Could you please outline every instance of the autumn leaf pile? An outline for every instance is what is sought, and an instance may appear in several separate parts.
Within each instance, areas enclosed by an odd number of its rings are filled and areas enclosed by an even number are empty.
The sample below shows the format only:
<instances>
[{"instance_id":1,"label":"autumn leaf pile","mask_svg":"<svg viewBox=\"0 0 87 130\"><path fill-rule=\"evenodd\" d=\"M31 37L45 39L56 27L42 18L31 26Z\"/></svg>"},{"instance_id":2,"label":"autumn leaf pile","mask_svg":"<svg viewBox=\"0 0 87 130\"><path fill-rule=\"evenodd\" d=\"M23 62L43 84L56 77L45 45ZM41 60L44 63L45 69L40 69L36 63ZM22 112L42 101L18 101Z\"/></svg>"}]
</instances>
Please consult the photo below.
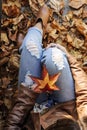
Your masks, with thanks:
<instances>
[{"instance_id":1,"label":"autumn leaf pile","mask_svg":"<svg viewBox=\"0 0 87 130\"><path fill-rule=\"evenodd\" d=\"M0 113L2 118L5 117L5 113L11 108L12 104L12 100L15 95L14 96L15 91L17 88L17 84L19 65L20 55L18 50L20 45L23 40L23 39L26 34L29 27L33 25L36 17L37 13L42 5L45 3L49 6L50 10L50 16L48 24L46 28L47 32L44 37L43 41L44 47L45 47L52 42L55 42L56 44L60 44L66 47L69 52L74 56L75 56L80 63L81 66L85 71L87 74L87 0L3 0L2 5L2 10L1 29L0 50L0 107ZM2 113L2 109L4 110L4 114Z\"/></svg>"}]
</instances>

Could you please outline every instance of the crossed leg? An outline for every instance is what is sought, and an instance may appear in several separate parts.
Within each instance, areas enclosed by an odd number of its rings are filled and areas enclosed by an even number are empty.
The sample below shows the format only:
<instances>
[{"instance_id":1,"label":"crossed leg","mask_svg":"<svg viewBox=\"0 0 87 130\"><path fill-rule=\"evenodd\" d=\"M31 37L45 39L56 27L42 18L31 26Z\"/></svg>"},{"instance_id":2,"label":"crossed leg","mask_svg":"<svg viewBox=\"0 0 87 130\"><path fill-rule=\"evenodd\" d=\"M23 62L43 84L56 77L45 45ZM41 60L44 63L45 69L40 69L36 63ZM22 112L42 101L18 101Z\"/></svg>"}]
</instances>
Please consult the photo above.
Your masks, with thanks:
<instances>
[{"instance_id":1,"label":"crossed leg","mask_svg":"<svg viewBox=\"0 0 87 130\"><path fill-rule=\"evenodd\" d=\"M51 96L52 100L56 102L64 102L69 101L75 99L74 88L74 83L73 79L68 62L68 61L64 53L55 47L50 48L46 49L43 49L42 46L42 42L43 32L41 27L41 23L37 23L36 26L32 27L29 29L27 34L25 38L24 39L22 46L20 47L21 57L20 63L19 78L19 85L22 83L24 83L26 87L27 86L31 85L34 83L30 77L28 76L31 75L39 78L41 77L42 65L44 65L45 64L48 71L50 75L57 74L55 73L61 72L61 74L57 82L56 81L56 85L60 87L60 90L58 91L54 91ZM41 93L37 100L38 103L41 103L47 100L48 100L48 95L47 93L43 93L42 95Z\"/></svg>"}]
</instances>

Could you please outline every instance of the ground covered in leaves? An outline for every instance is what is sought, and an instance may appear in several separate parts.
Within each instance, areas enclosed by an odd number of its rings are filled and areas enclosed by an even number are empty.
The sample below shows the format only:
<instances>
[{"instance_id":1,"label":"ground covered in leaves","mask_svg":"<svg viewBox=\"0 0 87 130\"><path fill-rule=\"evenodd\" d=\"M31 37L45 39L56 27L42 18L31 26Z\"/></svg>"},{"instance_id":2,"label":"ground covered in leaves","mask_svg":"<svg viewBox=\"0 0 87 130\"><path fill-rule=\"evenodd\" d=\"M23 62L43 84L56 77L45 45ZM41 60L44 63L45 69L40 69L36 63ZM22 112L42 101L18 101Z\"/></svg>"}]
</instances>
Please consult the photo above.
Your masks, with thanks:
<instances>
[{"instance_id":1,"label":"ground covered in leaves","mask_svg":"<svg viewBox=\"0 0 87 130\"><path fill-rule=\"evenodd\" d=\"M44 37L43 42L44 47L53 42L57 43L55 44L60 44L66 47L69 52L79 61L81 66L85 71L87 74L87 0L22 0L3 0L2 5L2 12L1 27L1 31L0 52L0 130L2 130L4 122L4 118L5 119L8 112L11 108L14 101L15 96L16 96L15 92L17 89L18 75L19 65L20 55L18 50L20 45L23 40L23 39L26 34L29 27L33 25L38 12L41 6L45 3L50 7L50 16L49 21L47 27L47 32Z\"/></svg>"}]
</instances>

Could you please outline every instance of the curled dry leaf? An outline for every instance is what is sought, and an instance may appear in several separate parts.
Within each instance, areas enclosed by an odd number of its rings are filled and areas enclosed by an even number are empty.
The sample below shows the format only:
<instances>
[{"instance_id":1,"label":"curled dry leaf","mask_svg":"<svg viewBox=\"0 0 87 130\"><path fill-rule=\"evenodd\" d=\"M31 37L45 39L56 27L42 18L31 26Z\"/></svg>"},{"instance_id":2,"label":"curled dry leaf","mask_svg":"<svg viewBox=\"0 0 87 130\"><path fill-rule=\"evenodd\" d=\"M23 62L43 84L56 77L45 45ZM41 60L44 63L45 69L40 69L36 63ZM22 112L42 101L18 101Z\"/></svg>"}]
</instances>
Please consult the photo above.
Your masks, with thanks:
<instances>
[{"instance_id":1,"label":"curled dry leaf","mask_svg":"<svg viewBox=\"0 0 87 130\"><path fill-rule=\"evenodd\" d=\"M4 4L3 3L2 8L3 13L7 15L8 17L13 18L19 16L20 12L20 8L15 5L12 5Z\"/></svg>"},{"instance_id":2,"label":"curled dry leaf","mask_svg":"<svg viewBox=\"0 0 87 130\"><path fill-rule=\"evenodd\" d=\"M3 41L7 44L9 44L9 40L7 36L7 33L5 32L1 32L1 43Z\"/></svg>"},{"instance_id":3,"label":"curled dry leaf","mask_svg":"<svg viewBox=\"0 0 87 130\"><path fill-rule=\"evenodd\" d=\"M7 87L10 82L9 78L5 77L3 77L2 80L2 88L7 88Z\"/></svg>"},{"instance_id":4,"label":"curled dry leaf","mask_svg":"<svg viewBox=\"0 0 87 130\"><path fill-rule=\"evenodd\" d=\"M3 57L3 59L0 59L0 67L9 61L9 58L7 57Z\"/></svg>"},{"instance_id":5,"label":"curled dry leaf","mask_svg":"<svg viewBox=\"0 0 87 130\"><path fill-rule=\"evenodd\" d=\"M19 0L21 5L26 7L27 5L28 7L28 0Z\"/></svg>"},{"instance_id":6,"label":"curled dry leaf","mask_svg":"<svg viewBox=\"0 0 87 130\"><path fill-rule=\"evenodd\" d=\"M8 63L8 67L10 70L15 69L13 70L18 70L19 68L20 55L16 52L19 50L15 49L12 51L12 55L11 53Z\"/></svg>"},{"instance_id":7,"label":"curled dry leaf","mask_svg":"<svg viewBox=\"0 0 87 130\"><path fill-rule=\"evenodd\" d=\"M26 33L28 29L31 24L30 20L28 19L30 18L24 17L18 25L19 30L22 31L24 32L22 33Z\"/></svg>"},{"instance_id":8,"label":"curled dry leaf","mask_svg":"<svg viewBox=\"0 0 87 130\"><path fill-rule=\"evenodd\" d=\"M82 17L82 13L84 9L82 8L81 8L78 10L73 11L73 14L78 17L80 17L78 18Z\"/></svg>"},{"instance_id":9,"label":"curled dry leaf","mask_svg":"<svg viewBox=\"0 0 87 130\"><path fill-rule=\"evenodd\" d=\"M66 41L72 45L74 47L78 49L82 47L84 44L84 40L82 40L78 38L77 37L76 35L70 32L70 34L69 32L66 36Z\"/></svg>"},{"instance_id":10,"label":"curled dry leaf","mask_svg":"<svg viewBox=\"0 0 87 130\"><path fill-rule=\"evenodd\" d=\"M29 5L31 9L33 14L36 15L37 15L38 12L41 6L44 5L47 0L27 0L29 1Z\"/></svg>"},{"instance_id":11,"label":"curled dry leaf","mask_svg":"<svg viewBox=\"0 0 87 130\"><path fill-rule=\"evenodd\" d=\"M53 20L52 22L48 24L46 30L48 34L48 37L50 37L54 39L55 41L58 37L58 33L62 32L60 31L65 31L66 30L64 26L60 26L60 25L57 21Z\"/></svg>"},{"instance_id":12,"label":"curled dry leaf","mask_svg":"<svg viewBox=\"0 0 87 130\"><path fill-rule=\"evenodd\" d=\"M73 8L77 9L84 5L85 4L87 4L87 0L69 0L69 6Z\"/></svg>"},{"instance_id":13,"label":"curled dry leaf","mask_svg":"<svg viewBox=\"0 0 87 130\"><path fill-rule=\"evenodd\" d=\"M87 7L86 5L83 9L82 16L83 18L87 18Z\"/></svg>"},{"instance_id":14,"label":"curled dry leaf","mask_svg":"<svg viewBox=\"0 0 87 130\"><path fill-rule=\"evenodd\" d=\"M6 56L9 56L10 55L10 51L9 53L6 49L5 51L1 51L0 54L0 58L2 58Z\"/></svg>"},{"instance_id":15,"label":"curled dry leaf","mask_svg":"<svg viewBox=\"0 0 87 130\"><path fill-rule=\"evenodd\" d=\"M1 49L0 54L0 58L2 58L6 56L9 56L11 52L14 47L14 45L12 44L8 46L4 45L3 44L0 48Z\"/></svg>"},{"instance_id":16,"label":"curled dry leaf","mask_svg":"<svg viewBox=\"0 0 87 130\"><path fill-rule=\"evenodd\" d=\"M6 19L1 19L1 27L6 27L12 24L13 20L12 19L4 18Z\"/></svg>"},{"instance_id":17,"label":"curled dry leaf","mask_svg":"<svg viewBox=\"0 0 87 130\"><path fill-rule=\"evenodd\" d=\"M73 39L70 34L67 34L66 39L66 40L68 43L72 43L73 41Z\"/></svg>"},{"instance_id":18,"label":"curled dry leaf","mask_svg":"<svg viewBox=\"0 0 87 130\"><path fill-rule=\"evenodd\" d=\"M81 61L82 57L82 55L80 51L75 51L77 50L72 49L70 53L76 58L76 59Z\"/></svg>"},{"instance_id":19,"label":"curled dry leaf","mask_svg":"<svg viewBox=\"0 0 87 130\"><path fill-rule=\"evenodd\" d=\"M56 29L53 29L49 34L50 37L54 39L57 39L58 37L58 33Z\"/></svg>"},{"instance_id":20,"label":"curled dry leaf","mask_svg":"<svg viewBox=\"0 0 87 130\"><path fill-rule=\"evenodd\" d=\"M21 15L15 18L11 19L10 18L8 19L9 18L3 19L2 19L1 23L1 27L8 27L10 25L11 26L12 25L16 25L21 22L22 19L24 19L24 15L22 13Z\"/></svg>"},{"instance_id":21,"label":"curled dry leaf","mask_svg":"<svg viewBox=\"0 0 87 130\"><path fill-rule=\"evenodd\" d=\"M39 6L43 6L47 0L37 0L37 3L38 1Z\"/></svg>"},{"instance_id":22,"label":"curled dry leaf","mask_svg":"<svg viewBox=\"0 0 87 130\"><path fill-rule=\"evenodd\" d=\"M13 56L15 55L11 55L11 56L8 63L8 67L12 69L14 68L15 70L18 69L19 69L19 60L20 56L18 55Z\"/></svg>"},{"instance_id":23,"label":"curled dry leaf","mask_svg":"<svg viewBox=\"0 0 87 130\"><path fill-rule=\"evenodd\" d=\"M11 41L15 41L16 43L17 38L17 34L18 30L15 30L8 28L8 36Z\"/></svg>"},{"instance_id":24,"label":"curled dry leaf","mask_svg":"<svg viewBox=\"0 0 87 130\"><path fill-rule=\"evenodd\" d=\"M11 99L5 98L4 97L4 102L5 106L9 109L11 109L12 105L12 103Z\"/></svg>"},{"instance_id":25,"label":"curled dry leaf","mask_svg":"<svg viewBox=\"0 0 87 130\"><path fill-rule=\"evenodd\" d=\"M49 91L47 92L55 90L59 90L58 86L55 85L55 84L58 79L60 75L60 73L56 74L52 76L49 75L47 70L45 66L43 67L42 76L42 80L32 76L29 77L31 77L33 81L35 81L36 84L37 82L37 87L33 90L38 91L40 89L42 91Z\"/></svg>"},{"instance_id":26,"label":"curled dry leaf","mask_svg":"<svg viewBox=\"0 0 87 130\"><path fill-rule=\"evenodd\" d=\"M77 29L86 39L87 41L87 25L80 19L81 20L76 19L75 21L75 25Z\"/></svg>"},{"instance_id":27,"label":"curled dry leaf","mask_svg":"<svg viewBox=\"0 0 87 130\"><path fill-rule=\"evenodd\" d=\"M24 15L22 13L21 15L17 17L12 19L13 20L12 24L16 25L21 22L22 19L24 19Z\"/></svg>"},{"instance_id":28,"label":"curled dry leaf","mask_svg":"<svg viewBox=\"0 0 87 130\"><path fill-rule=\"evenodd\" d=\"M32 11L34 14L35 15L37 15L37 13L39 10L39 5L37 1L35 0L28 0L29 2L30 7Z\"/></svg>"},{"instance_id":29,"label":"curled dry leaf","mask_svg":"<svg viewBox=\"0 0 87 130\"><path fill-rule=\"evenodd\" d=\"M52 28L57 30L58 32L63 31L67 30L66 29L65 27L61 25L55 20L53 20L51 24Z\"/></svg>"},{"instance_id":30,"label":"curled dry leaf","mask_svg":"<svg viewBox=\"0 0 87 130\"><path fill-rule=\"evenodd\" d=\"M3 0L3 4L6 5L4 4L8 5L12 5L11 6L15 5L20 8L21 7L20 0Z\"/></svg>"},{"instance_id":31,"label":"curled dry leaf","mask_svg":"<svg viewBox=\"0 0 87 130\"><path fill-rule=\"evenodd\" d=\"M83 62L83 66L87 66L87 54L85 57L84 55Z\"/></svg>"},{"instance_id":32,"label":"curled dry leaf","mask_svg":"<svg viewBox=\"0 0 87 130\"><path fill-rule=\"evenodd\" d=\"M65 15L66 20L69 21L73 19L73 13L74 12L70 11Z\"/></svg>"},{"instance_id":33,"label":"curled dry leaf","mask_svg":"<svg viewBox=\"0 0 87 130\"><path fill-rule=\"evenodd\" d=\"M78 49L82 47L84 44L84 40L81 40L76 37L75 37L73 41L72 43L71 41L71 45L76 48Z\"/></svg>"},{"instance_id":34,"label":"curled dry leaf","mask_svg":"<svg viewBox=\"0 0 87 130\"><path fill-rule=\"evenodd\" d=\"M64 8L64 1L62 0L50 0L48 6L49 4L52 9L54 10L52 11L59 15L61 10Z\"/></svg>"},{"instance_id":35,"label":"curled dry leaf","mask_svg":"<svg viewBox=\"0 0 87 130\"><path fill-rule=\"evenodd\" d=\"M14 45L12 44L8 45L10 46L4 45L1 46L1 50L4 52L7 51L11 53L11 51L14 47Z\"/></svg>"}]
</instances>

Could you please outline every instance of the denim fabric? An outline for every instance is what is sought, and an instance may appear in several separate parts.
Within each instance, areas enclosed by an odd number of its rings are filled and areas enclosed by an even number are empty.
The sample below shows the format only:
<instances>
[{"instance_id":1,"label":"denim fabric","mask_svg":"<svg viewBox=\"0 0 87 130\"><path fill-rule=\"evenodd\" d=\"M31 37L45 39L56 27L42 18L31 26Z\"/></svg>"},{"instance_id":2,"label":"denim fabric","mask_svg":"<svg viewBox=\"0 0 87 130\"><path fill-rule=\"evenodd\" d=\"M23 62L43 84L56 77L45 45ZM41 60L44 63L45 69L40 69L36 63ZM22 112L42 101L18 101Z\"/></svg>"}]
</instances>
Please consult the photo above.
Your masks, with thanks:
<instances>
[{"instance_id":1,"label":"denim fabric","mask_svg":"<svg viewBox=\"0 0 87 130\"><path fill-rule=\"evenodd\" d=\"M61 73L61 74L56 84L60 89L59 91L54 91L51 95L50 93L49 97L47 93L44 93L40 94L36 101L37 103L41 103L46 101L47 100L53 100L53 101L58 103L59 102L64 102L69 101L75 99L74 85L74 81L72 75L68 62L66 55L60 50L59 49L55 47L51 47L47 49L43 49L42 46L42 35L43 35L41 31L37 28L35 27L33 27L29 29L27 34L24 39L22 46L20 48L21 57L20 62L19 79L19 86L22 82L23 83L28 87L28 86L33 84L34 83L30 77L28 76L31 75L32 75L36 77L41 77L42 65L45 65L50 75L53 75L59 72Z\"/></svg>"}]
</instances>

